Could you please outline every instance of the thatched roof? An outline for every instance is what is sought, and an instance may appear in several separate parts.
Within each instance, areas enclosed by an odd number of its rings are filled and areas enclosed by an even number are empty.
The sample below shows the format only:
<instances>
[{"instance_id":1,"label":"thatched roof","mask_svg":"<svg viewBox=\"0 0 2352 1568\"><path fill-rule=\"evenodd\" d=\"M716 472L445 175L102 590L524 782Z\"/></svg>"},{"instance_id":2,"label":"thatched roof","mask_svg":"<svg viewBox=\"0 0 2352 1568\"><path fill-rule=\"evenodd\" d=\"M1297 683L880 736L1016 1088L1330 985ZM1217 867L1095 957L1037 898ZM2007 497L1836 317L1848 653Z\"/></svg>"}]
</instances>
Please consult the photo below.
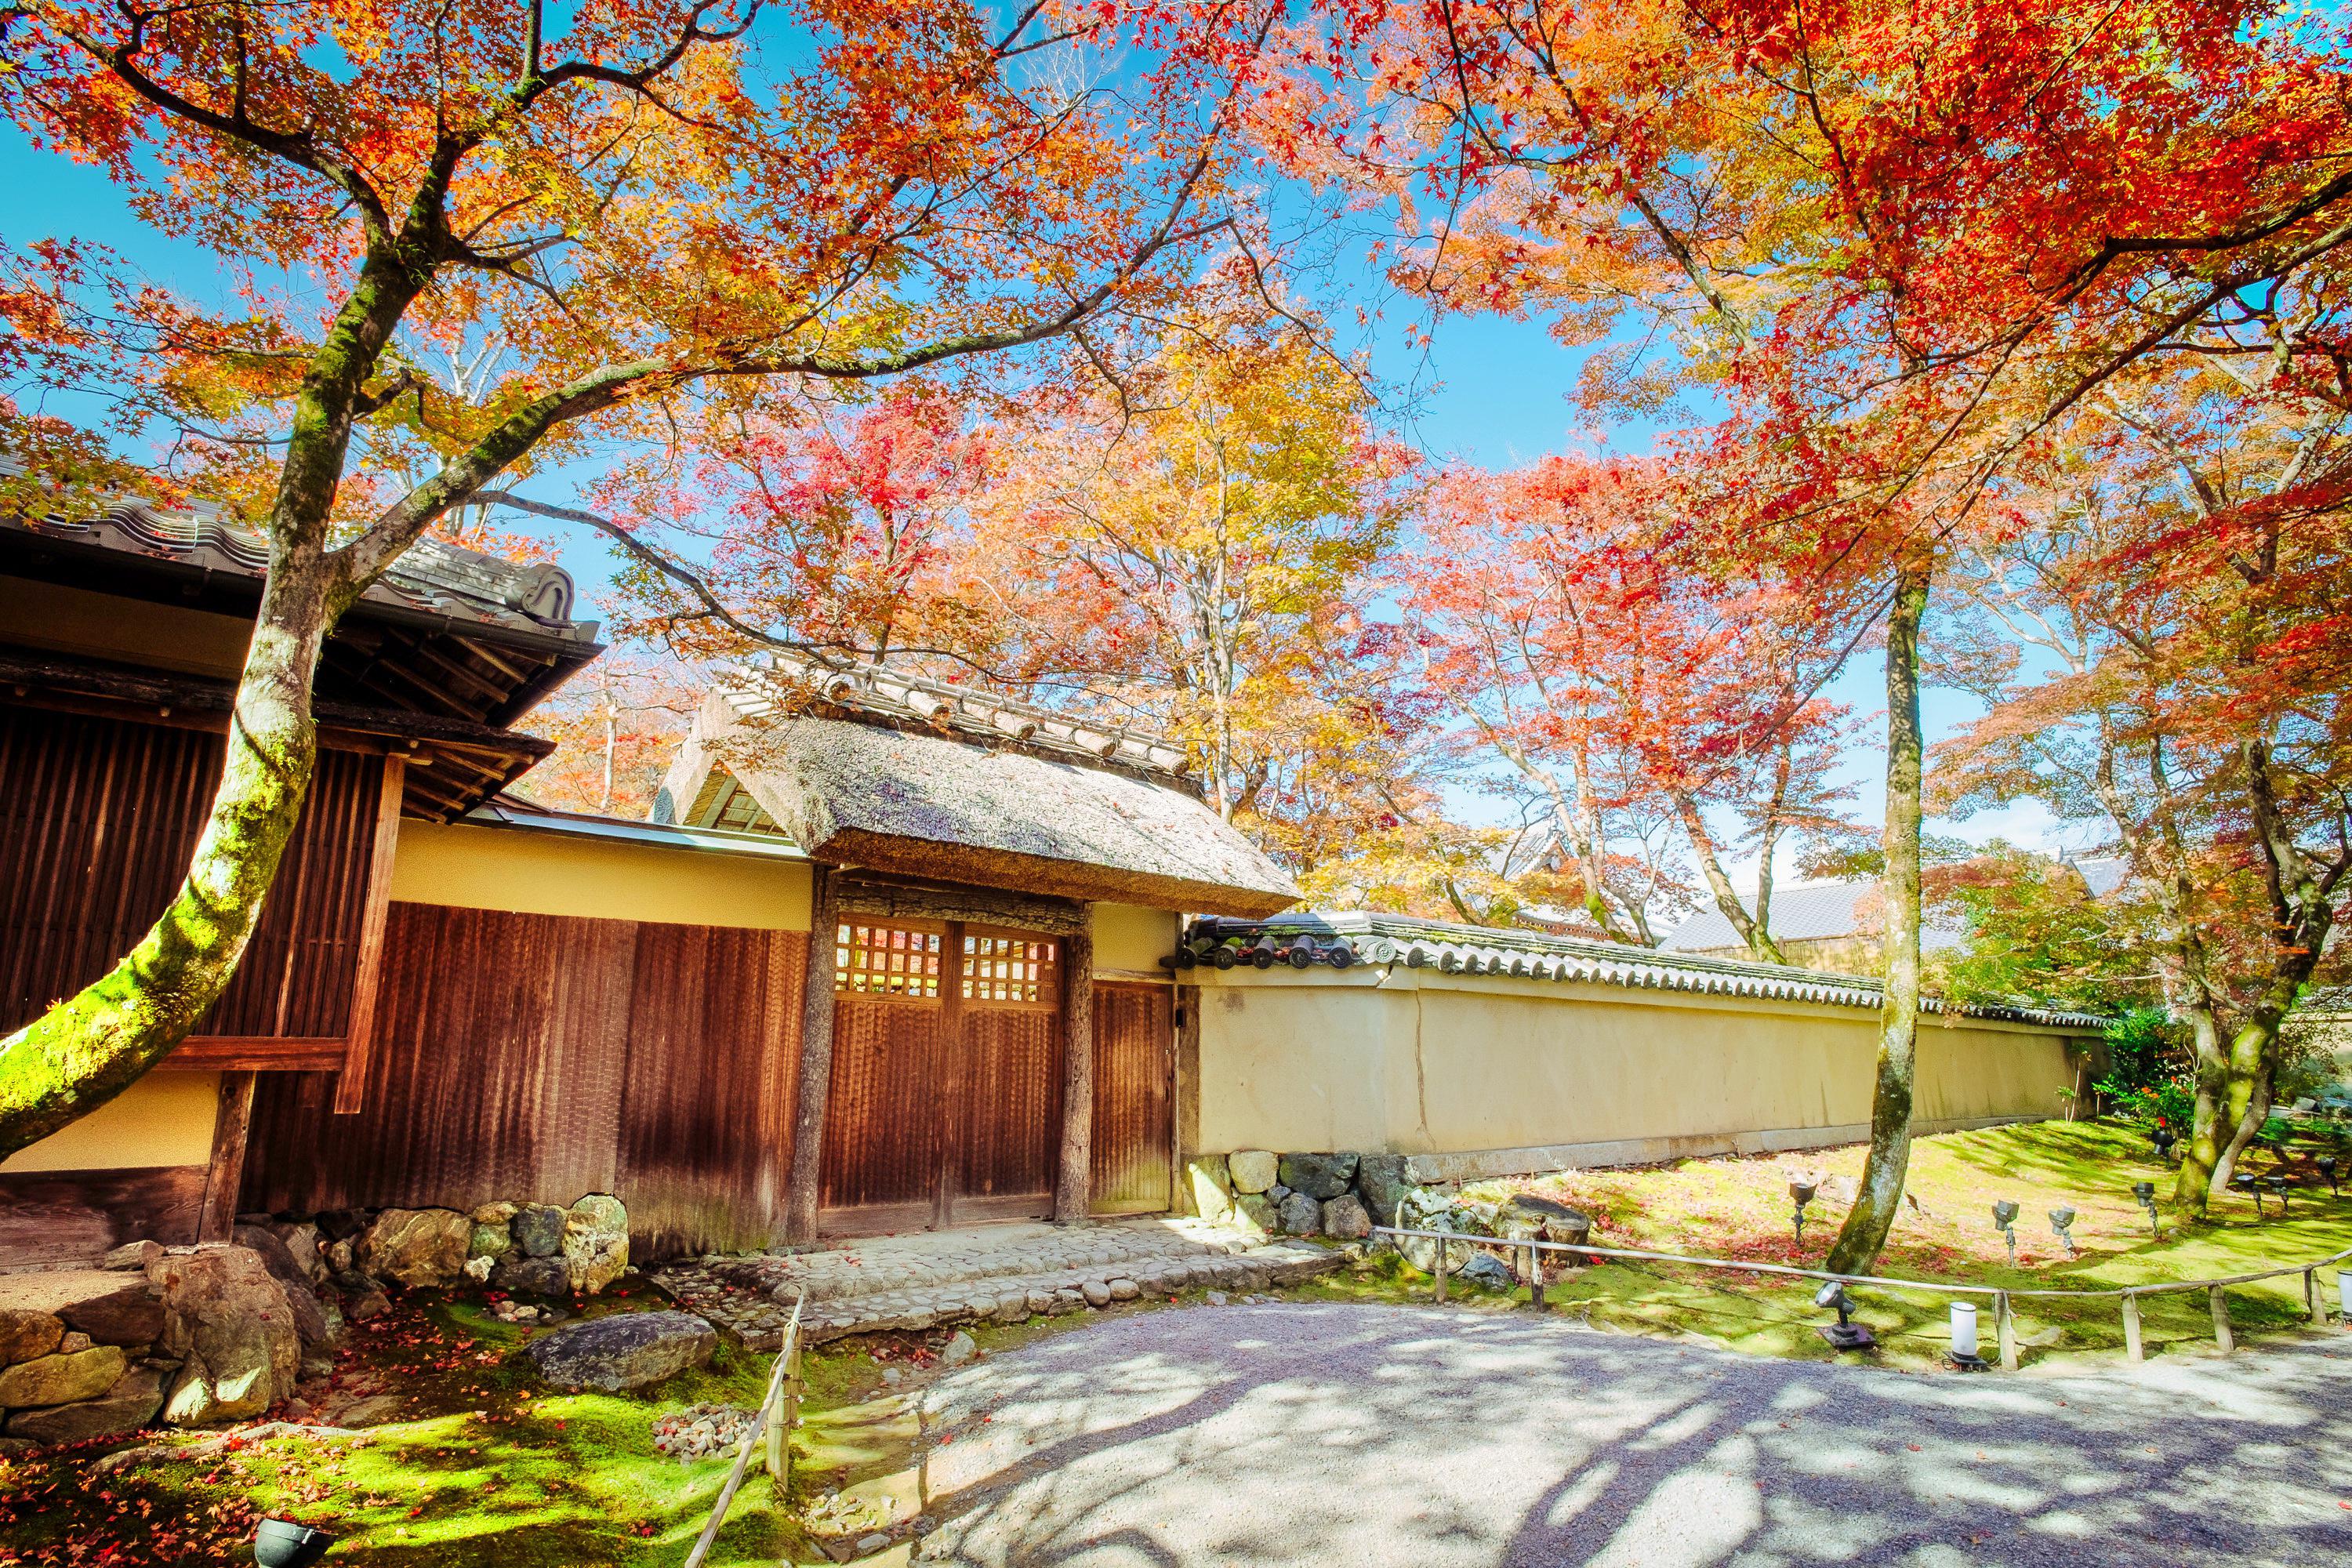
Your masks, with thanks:
<instances>
[{"instance_id":1,"label":"thatched roof","mask_svg":"<svg viewBox=\"0 0 2352 1568\"><path fill-rule=\"evenodd\" d=\"M733 684L713 693L667 780L656 817L694 826L724 819L787 835L820 861L941 880L1236 916L1265 915L1290 905L1299 894L1288 877L1147 752L1139 768L1059 753L1027 736L900 721L816 696L796 706L778 701L759 684Z\"/></svg>"}]
</instances>

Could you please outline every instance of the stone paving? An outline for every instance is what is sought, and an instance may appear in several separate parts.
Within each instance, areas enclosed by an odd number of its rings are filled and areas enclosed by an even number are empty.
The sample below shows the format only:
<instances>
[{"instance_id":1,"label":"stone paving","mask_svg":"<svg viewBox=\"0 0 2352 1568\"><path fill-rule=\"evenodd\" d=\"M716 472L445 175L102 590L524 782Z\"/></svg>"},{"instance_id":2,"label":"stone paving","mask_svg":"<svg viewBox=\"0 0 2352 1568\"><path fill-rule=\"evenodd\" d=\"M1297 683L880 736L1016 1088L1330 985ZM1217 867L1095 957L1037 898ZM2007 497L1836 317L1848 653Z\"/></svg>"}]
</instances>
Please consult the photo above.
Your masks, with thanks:
<instances>
[{"instance_id":1,"label":"stone paving","mask_svg":"<svg viewBox=\"0 0 2352 1568\"><path fill-rule=\"evenodd\" d=\"M1033 1314L1073 1312L1192 1286L1255 1290L1304 1280L1339 1266L1340 1254L1308 1243L1276 1240L1191 1218L1101 1221L1077 1226L1022 1223L870 1238L818 1251L711 1256L666 1266L654 1277L678 1302L743 1339L752 1349L776 1349L794 1300L805 1289L804 1324L809 1343L858 1332L921 1329L976 1321L1018 1321Z\"/></svg>"}]
</instances>

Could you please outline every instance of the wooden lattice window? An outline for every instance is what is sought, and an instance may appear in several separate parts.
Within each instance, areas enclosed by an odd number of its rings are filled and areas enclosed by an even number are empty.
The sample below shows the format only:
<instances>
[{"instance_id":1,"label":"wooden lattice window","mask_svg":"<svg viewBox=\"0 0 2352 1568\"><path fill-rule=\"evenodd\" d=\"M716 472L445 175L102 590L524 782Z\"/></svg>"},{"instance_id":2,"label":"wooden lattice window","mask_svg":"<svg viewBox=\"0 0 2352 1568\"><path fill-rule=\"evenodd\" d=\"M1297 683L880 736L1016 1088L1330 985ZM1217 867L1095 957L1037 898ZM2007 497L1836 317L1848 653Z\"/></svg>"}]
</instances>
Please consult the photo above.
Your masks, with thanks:
<instances>
[{"instance_id":1,"label":"wooden lattice window","mask_svg":"<svg viewBox=\"0 0 2352 1568\"><path fill-rule=\"evenodd\" d=\"M937 1000L940 996L944 940L941 932L852 921L839 925L836 943L835 986L837 994Z\"/></svg>"},{"instance_id":2,"label":"wooden lattice window","mask_svg":"<svg viewBox=\"0 0 2352 1568\"><path fill-rule=\"evenodd\" d=\"M1058 1006L1057 942L1050 938L970 931L962 939L961 997L968 1002L994 1005L1053 1008Z\"/></svg>"}]
</instances>

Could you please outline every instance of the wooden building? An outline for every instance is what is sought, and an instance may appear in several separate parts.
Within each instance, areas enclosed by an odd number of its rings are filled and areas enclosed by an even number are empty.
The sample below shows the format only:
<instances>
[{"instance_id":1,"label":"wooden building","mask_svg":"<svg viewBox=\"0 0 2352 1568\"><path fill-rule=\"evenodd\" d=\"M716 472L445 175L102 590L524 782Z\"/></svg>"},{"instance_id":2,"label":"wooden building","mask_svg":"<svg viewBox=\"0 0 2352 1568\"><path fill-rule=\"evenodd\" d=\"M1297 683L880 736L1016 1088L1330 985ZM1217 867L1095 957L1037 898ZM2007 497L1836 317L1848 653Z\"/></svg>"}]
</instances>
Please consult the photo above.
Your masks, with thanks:
<instances>
[{"instance_id":1,"label":"wooden building","mask_svg":"<svg viewBox=\"0 0 2352 1568\"><path fill-rule=\"evenodd\" d=\"M224 1231L234 1213L621 1196L643 1256L999 1217L1160 1211L1173 1201L1176 1004L1168 969L1182 911L1262 916L1293 900L1288 879L1203 805L1165 746L1029 707L875 670L767 665L713 697L651 824L546 813L505 792L549 747L511 727L598 649L563 574L428 544L364 598L331 640L317 689L325 760L240 975L196 1036L117 1101L0 1165L0 1266L81 1258L134 1234L173 1242ZM174 889L215 784L228 702L265 561L258 542L203 517L127 503L96 522L0 521L0 1026L12 1028L101 973L142 932Z\"/></svg>"}]
</instances>

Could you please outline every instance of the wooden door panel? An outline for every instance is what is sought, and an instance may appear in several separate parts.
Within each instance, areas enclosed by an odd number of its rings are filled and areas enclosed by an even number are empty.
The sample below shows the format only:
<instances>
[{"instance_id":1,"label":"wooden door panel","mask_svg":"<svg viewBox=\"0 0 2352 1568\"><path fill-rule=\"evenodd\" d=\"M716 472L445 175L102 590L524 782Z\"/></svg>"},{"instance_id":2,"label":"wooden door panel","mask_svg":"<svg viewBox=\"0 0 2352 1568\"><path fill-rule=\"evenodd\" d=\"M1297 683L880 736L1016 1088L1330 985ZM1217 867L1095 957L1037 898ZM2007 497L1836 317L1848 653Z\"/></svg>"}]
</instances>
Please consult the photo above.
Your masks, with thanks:
<instances>
[{"instance_id":1,"label":"wooden door panel","mask_svg":"<svg viewBox=\"0 0 2352 1568\"><path fill-rule=\"evenodd\" d=\"M826 1106L821 1193L821 1226L835 1231L919 1228L932 1218L939 1175L940 1011L934 1004L841 997L835 1003L834 1058Z\"/></svg>"},{"instance_id":2,"label":"wooden door panel","mask_svg":"<svg viewBox=\"0 0 2352 1568\"><path fill-rule=\"evenodd\" d=\"M1094 986L1095 1052L1090 1210L1099 1214L1159 1213L1172 1207L1173 1114L1173 1050L1172 998L1170 987L1098 983Z\"/></svg>"},{"instance_id":3,"label":"wooden door panel","mask_svg":"<svg viewBox=\"0 0 2352 1568\"><path fill-rule=\"evenodd\" d=\"M1045 1009L994 1007L967 1003L962 1014L961 1078L964 1089L960 1153L953 1165L955 1185L950 1203L950 1222L1046 1215L1052 1211L1060 1132L1060 1014Z\"/></svg>"}]
</instances>

